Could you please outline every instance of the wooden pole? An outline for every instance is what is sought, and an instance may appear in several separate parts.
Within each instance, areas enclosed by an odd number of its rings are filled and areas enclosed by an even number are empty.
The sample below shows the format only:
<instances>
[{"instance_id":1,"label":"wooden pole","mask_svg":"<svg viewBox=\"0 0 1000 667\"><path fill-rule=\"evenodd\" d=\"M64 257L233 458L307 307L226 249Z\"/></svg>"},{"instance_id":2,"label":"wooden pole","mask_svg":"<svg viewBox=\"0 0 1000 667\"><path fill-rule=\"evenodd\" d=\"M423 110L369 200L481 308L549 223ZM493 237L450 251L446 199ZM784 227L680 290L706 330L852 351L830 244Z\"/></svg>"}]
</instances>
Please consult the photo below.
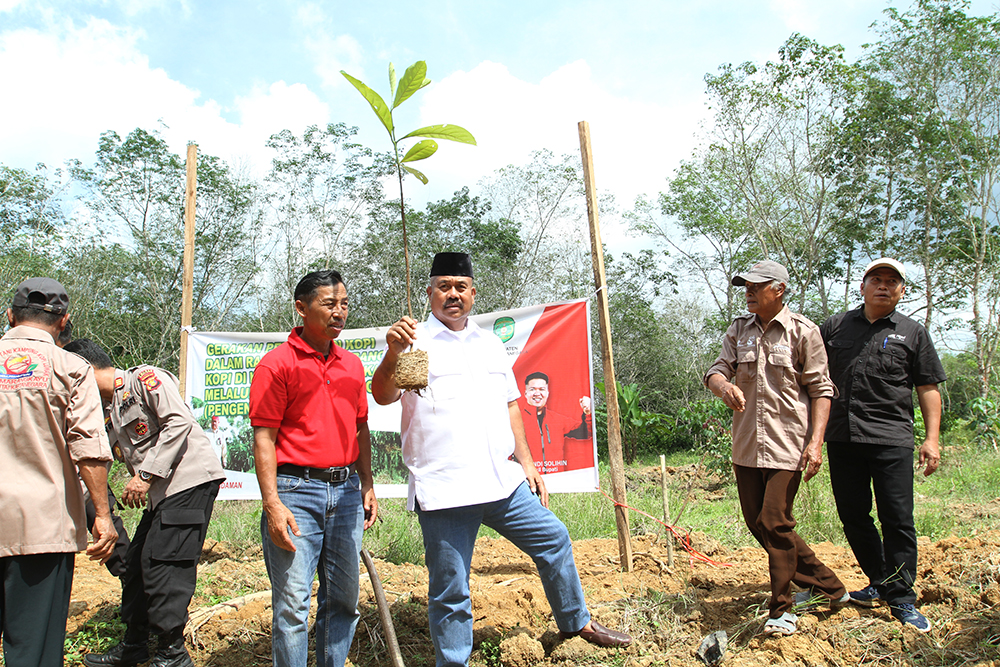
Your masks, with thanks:
<instances>
[{"instance_id":1,"label":"wooden pole","mask_svg":"<svg viewBox=\"0 0 1000 667\"><path fill-rule=\"evenodd\" d=\"M669 503L665 459L665 455L660 454L661 483L663 510L664 524L670 525ZM674 537L672 531L666 528L665 537L667 542L668 558L668 567L673 569L674 563L674 556L673 549Z\"/></svg>"},{"instance_id":2,"label":"wooden pole","mask_svg":"<svg viewBox=\"0 0 1000 667\"><path fill-rule=\"evenodd\" d=\"M626 494L619 411L611 341L610 320L602 246L599 224L596 185L590 139L589 124L582 120L578 125L581 149L592 250L592 257L596 291L605 386L608 426L608 441L611 475L612 494L616 504L615 510L621 566L624 572L632 572L633 566L628 513L626 507Z\"/></svg>"},{"instance_id":3,"label":"wooden pole","mask_svg":"<svg viewBox=\"0 0 1000 667\"><path fill-rule=\"evenodd\" d=\"M195 226L197 176L197 144L189 143L187 147L186 169L185 217L181 322L180 353L178 378L180 383L180 391L182 398L186 398L186 375L188 336L188 330L192 322Z\"/></svg>"}]
</instances>

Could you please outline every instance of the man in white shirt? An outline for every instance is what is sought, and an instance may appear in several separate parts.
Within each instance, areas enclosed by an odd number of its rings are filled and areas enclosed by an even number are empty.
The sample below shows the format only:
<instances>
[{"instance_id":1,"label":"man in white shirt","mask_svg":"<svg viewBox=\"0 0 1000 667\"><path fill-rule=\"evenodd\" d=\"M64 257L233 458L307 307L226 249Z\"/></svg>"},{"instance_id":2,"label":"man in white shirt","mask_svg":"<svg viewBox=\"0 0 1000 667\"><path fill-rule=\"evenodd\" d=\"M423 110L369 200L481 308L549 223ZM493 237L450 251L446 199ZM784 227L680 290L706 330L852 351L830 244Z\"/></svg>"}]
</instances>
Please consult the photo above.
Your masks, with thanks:
<instances>
[{"instance_id":1,"label":"man in white shirt","mask_svg":"<svg viewBox=\"0 0 1000 667\"><path fill-rule=\"evenodd\" d=\"M211 430L209 437L214 452L219 459L221 465L224 467L228 464L227 447L227 436L220 428L220 419L218 415L211 416Z\"/></svg>"},{"instance_id":2,"label":"man in white shirt","mask_svg":"<svg viewBox=\"0 0 1000 667\"><path fill-rule=\"evenodd\" d=\"M416 510L422 530L429 573L429 622L438 667L466 665L472 650L473 634L469 579L474 543L481 523L491 527L529 555L536 564L557 624L564 638L577 635L600 646L627 646L632 638L593 622L585 604L567 529L548 509L548 494L528 448L517 400L520 393L502 342L491 332L482 330L468 318L475 300L471 258L465 253L438 253L434 259L428 291L433 315L421 325L404 316L387 331L387 352L372 379L372 397L382 406L402 399L402 451L409 473L408 509ZM398 356L410 346L429 352L428 388L420 392L402 392L394 385Z\"/></svg>"}]
</instances>

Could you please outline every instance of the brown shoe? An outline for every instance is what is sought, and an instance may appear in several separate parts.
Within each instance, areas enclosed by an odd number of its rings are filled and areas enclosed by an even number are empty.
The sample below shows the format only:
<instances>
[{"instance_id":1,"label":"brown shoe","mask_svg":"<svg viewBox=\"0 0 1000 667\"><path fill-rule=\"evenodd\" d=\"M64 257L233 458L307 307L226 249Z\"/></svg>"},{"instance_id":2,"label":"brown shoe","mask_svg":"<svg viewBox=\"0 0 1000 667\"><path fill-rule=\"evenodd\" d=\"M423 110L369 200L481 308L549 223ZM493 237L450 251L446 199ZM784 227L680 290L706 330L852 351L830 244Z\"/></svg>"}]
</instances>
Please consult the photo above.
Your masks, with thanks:
<instances>
[{"instance_id":1,"label":"brown shoe","mask_svg":"<svg viewBox=\"0 0 1000 667\"><path fill-rule=\"evenodd\" d=\"M578 636L593 644L604 647L624 647L630 645L632 638L625 633L607 628L592 619L590 623L592 630L587 630L586 628L574 633L569 633L561 632L560 635L563 639Z\"/></svg>"}]
</instances>

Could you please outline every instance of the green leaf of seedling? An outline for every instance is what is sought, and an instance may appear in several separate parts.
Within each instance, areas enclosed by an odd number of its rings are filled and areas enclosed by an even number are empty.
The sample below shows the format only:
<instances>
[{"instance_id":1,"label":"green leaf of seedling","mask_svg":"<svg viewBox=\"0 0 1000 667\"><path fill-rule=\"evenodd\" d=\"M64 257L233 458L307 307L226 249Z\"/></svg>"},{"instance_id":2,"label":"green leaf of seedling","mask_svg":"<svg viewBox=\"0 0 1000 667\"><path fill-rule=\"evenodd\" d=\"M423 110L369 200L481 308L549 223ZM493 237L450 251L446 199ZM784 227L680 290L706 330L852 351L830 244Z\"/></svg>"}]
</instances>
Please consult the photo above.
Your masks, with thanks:
<instances>
[{"instance_id":1,"label":"green leaf of seedling","mask_svg":"<svg viewBox=\"0 0 1000 667\"><path fill-rule=\"evenodd\" d=\"M362 95L369 103L376 114L392 137L393 127L393 122L390 110L380 95L365 84L342 70L341 73Z\"/></svg>"},{"instance_id":2,"label":"green leaf of seedling","mask_svg":"<svg viewBox=\"0 0 1000 667\"><path fill-rule=\"evenodd\" d=\"M421 172L413 168L406 165L402 165L403 169L404 169L419 179L422 183L426 185L428 181L427 177Z\"/></svg>"},{"instance_id":3,"label":"green leaf of seedling","mask_svg":"<svg viewBox=\"0 0 1000 667\"><path fill-rule=\"evenodd\" d=\"M409 162L421 160L428 158L436 152L438 148L437 142L429 139L425 139L412 146L401 161L404 162Z\"/></svg>"},{"instance_id":4,"label":"green leaf of seedling","mask_svg":"<svg viewBox=\"0 0 1000 667\"><path fill-rule=\"evenodd\" d=\"M395 96L397 87L397 78L395 70L393 65L390 61L388 71L389 75L390 87L390 96Z\"/></svg>"},{"instance_id":5,"label":"green leaf of seedling","mask_svg":"<svg viewBox=\"0 0 1000 667\"><path fill-rule=\"evenodd\" d=\"M425 78L426 72L426 63L423 61L419 61L408 67L398 85L395 95L392 109L397 107L419 90L431 82Z\"/></svg>"},{"instance_id":6,"label":"green leaf of seedling","mask_svg":"<svg viewBox=\"0 0 1000 667\"><path fill-rule=\"evenodd\" d=\"M423 137L439 139L445 139L458 142L476 145L476 141L471 133L467 130L459 126L451 124L429 126L415 130L405 135L402 139L413 137Z\"/></svg>"}]
</instances>

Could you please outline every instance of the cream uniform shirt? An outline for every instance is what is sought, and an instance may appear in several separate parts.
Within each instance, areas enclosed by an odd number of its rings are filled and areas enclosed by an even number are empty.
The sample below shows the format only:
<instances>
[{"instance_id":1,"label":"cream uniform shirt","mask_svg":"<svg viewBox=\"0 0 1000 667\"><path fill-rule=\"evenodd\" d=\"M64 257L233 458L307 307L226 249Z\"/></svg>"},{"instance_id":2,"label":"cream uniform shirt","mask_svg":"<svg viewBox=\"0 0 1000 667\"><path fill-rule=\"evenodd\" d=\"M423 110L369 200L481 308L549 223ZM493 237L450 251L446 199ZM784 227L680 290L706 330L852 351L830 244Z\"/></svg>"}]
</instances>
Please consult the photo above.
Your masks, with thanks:
<instances>
[{"instance_id":1,"label":"cream uniform shirt","mask_svg":"<svg viewBox=\"0 0 1000 667\"><path fill-rule=\"evenodd\" d=\"M79 356L57 348L49 332L31 326L18 326L9 330L0 341L0 506L0 557L48 553L75 552L86 548L88 540L83 496L76 463L81 460L111 461L111 453L105 432L100 394L90 365Z\"/></svg>"},{"instance_id":2,"label":"cream uniform shirt","mask_svg":"<svg viewBox=\"0 0 1000 667\"><path fill-rule=\"evenodd\" d=\"M225 474L208 438L179 394L178 381L174 375L160 368L144 365L123 371L116 368L113 396L108 408L108 436L115 456L124 462L132 475L142 471L153 474L149 491L149 508L153 508L165 498L210 481L225 479Z\"/></svg>"},{"instance_id":3,"label":"cream uniform shirt","mask_svg":"<svg viewBox=\"0 0 1000 667\"><path fill-rule=\"evenodd\" d=\"M418 324L414 347L429 352L429 386L418 394L412 391L404 392L402 399L402 454L409 471L408 509L414 509L414 500L418 501L421 509L430 511L490 502L506 498L526 479L521 463L509 460L515 445L507 403L516 400L520 394L505 348L499 338L468 319L465 330L453 332L431 315L426 323Z\"/></svg>"}]
</instances>

